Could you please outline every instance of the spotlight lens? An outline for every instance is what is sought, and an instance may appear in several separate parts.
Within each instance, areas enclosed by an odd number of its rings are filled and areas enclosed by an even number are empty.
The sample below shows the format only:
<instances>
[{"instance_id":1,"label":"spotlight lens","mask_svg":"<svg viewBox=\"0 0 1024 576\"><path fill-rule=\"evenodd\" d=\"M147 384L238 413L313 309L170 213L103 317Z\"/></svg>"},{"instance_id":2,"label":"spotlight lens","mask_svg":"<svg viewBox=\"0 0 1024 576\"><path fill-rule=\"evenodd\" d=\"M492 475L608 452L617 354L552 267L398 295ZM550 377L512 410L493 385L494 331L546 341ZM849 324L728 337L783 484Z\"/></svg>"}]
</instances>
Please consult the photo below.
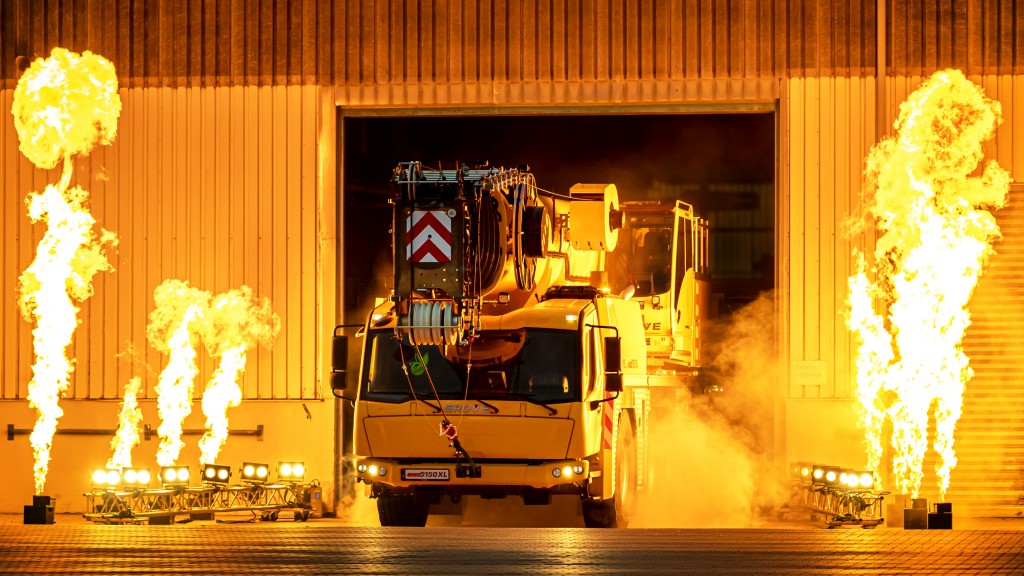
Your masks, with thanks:
<instances>
[{"instance_id":1,"label":"spotlight lens","mask_svg":"<svg viewBox=\"0 0 1024 576\"><path fill-rule=\"evenodd\" d=\"M249 464L244 466L243 472L245 476L250 477L254 475L255 471L255 469L253 465Z\"/></svg>"},{"instance_id":2,"label":"spotlight lens","mask_svg":"<svg viewBox=\"0 0 1024 576\"><path fill-rule=\"evenodd\" d=\"M151 478L151 473L147 470L140 470L137 474L137 482L140 484L149 485Z\"/></svg>"},{"instance_id":3,"label":"spotlight lens","mask_svg":"<svg viewBox=\"0 0 1024 576\"><path fill-rule=\"evenodd\" d=\"M299 477L304 476L304 465L300 463L296 463L293 467L292 471L294 476Z\"/></svg>"},{"instance_id":4,"label":"spotlight lens","mask_svg":"<svg viewBox=\"0 0 1024 576\"><path fill-rule=\"evenodd\" d=\"M823 470L819 469L815 469L813 472L813 477L816 479L821 479L823 475Z\"/></svg>"},{"instance_id":5,"label":"spotlight lens","mask_svg":"<svg viewBox=\"0 0 1024 576\"><path fill-rule=\"evenodd\" d=\"M189 479L190 475L188 468L180 468L177 473L178 479L183 482L187 481Z\"/></svg>"},{"instance_id":6,"label":"spotlight lens","mask_svg":"<svg viewBox=\"0 0 1024 576\"><path fill-rule=\"evenodd\" d=\"M873 475L869 473L865 473L861 475L860 480L861 486L868 487L873 485L874 481Z\"/></svg>"},{"instance_id":7,"label":"spotlight lens","mask_svg":"<svg viewBox=\"0 0 1024 576\"><path fill-rule=\"evenodd\" d=\"M229 472L227 468L222 468L217 471L217 477L221 480L227 480L229 475Z\"/></svg>"},{"instance_id":8,"label":"spotlight lens","mask_svg":"<svg viewBox=\"0 0 1024 576\"><path fill-rule=\"evenodd\" d=\"M807 467L803 467L802 469L801 467L800 473L801 477L805 477L809 476L810 472L810 471Z\"/></svg>"},{"instance_id":9,"label":"spotlight lens","mask_svg":"<svg viewBox=\"0 0 1024 576\"><path fill-rule=\"evenodd\" d=\"M834 482L836 479L836 473L833 471L828 471L826 474L826 480L830 482Z\"/></svg>"},{"instance_id":10,"label":"spotlight lens","mask_svg":"<svg viewBox=\"0 0 1024 576\"><path fill-rule=\"evenodd\" d=\"M177 480L177 471L172 468L165 470L164 475L164 480L167 482L173 482Z\"/></svg>"},{"instance_id":11,"label":"spotlight lens","mask_svg":"<svg viewBox=\"0 0 1024 576\"><path fill-rule=\"evenodd\" d=\"M204 471L204 475L205 475L207 479L212 479L214 478L216 474L216 470L212 467L207 467Z\"/></svg>"},{"instance_id":12,"label":"spotlight lens","mask_svg":"<svg viewBox=\"0 0 1024 576\"><path fill-rule=\"evenodd\" d=\"M268 474L268 468L265 466L260 465L257 469L256 473L257 477L262 478L266 478Z\"/></svg>"},{"instance_id":13,"label":"spotlight lens","mask_svg":"<svg viewBox=\"0 0 1024 576\"><path fill-rule=\"evenodd\" d=\"M106 470L102 469L98 469L93 472L92 479L94 484L104 484L106 480Z\"/></svg>"},{"instance_id":14,"label":"spotlight lens","mask_svg":"<svg viewBox=\"0 0 1024 576\"><path fill-rule=\"evenodd\" d=\"M378 474L382 477L386 475L387 473L387 468L383 466L380 466L378 470Z\"/></svg>"},{"instance_id":15,"label":"spotlight lens","mask_svg":"<svg viewBox=\"0 0 1024 576\"><path fill-rule=\"evenodd\" d=\"M107 484L112 485L117 485L120 481L120 475L117 471L109 470L106 474L106 480Z\"/></svg>"},{"instance_id":16,"label":"spotlight lens","mask_svg":"<svg viewBox=\"0 0 1024 576\"><path fill-rule=\"evenodd\" d=\"M572 473L572 467L570 466L565 466L562 470L562 475L566 477L571 477Z\"/></svg>"},{"instance_id":17,"label":"spotlight lens","mask_svg":"<svg viewBox=\"0 0 1024 576\"><path fill-rule=\"evenodd\" d=\"M576 474L582 474L584 469L582 465L575 465L573 468L573 472Z\"/></svg>"},{"instance_id":18,"label":"spotlight lens","mask_svg":"<svg viewBox=\"0 0 1024 576\"><path fill-rule=\"evenodd\" d=\"M372 475L376 475L379 468L375 465L370 465L368 469L369 474Z\"/></svg>"},{"instance_id":19,"label":"spotlight lens","mask_svg":"<svg viewBox=\"0 0 1024 576\"><path fill-rule=\"evenodd\" d=\"M134 470L127 470L124 474L124 478L127 483L134 484L138 481L138 473Z\"/></svg>"},{"instance_id":20,"label":"spotlight lens","mask_svg":"<svg viewBox=\"0 0 1024 576\"><path fill-rule=\"evenodd\" d=\"M553 477L557 478L561 477L562 471L560 468L554 468L552 471Z\"/></svg>"},{"instance_id":21,"label":"spotlight lens","mask_svg":"<svg viewBox=\"0 0 1024 576\"><path fill-rule=\"evenodd\" d=\"M282 476L292 476L292 468L291 464L285 463L281 465L280 471Z\"/></svg>"}]
</instances>

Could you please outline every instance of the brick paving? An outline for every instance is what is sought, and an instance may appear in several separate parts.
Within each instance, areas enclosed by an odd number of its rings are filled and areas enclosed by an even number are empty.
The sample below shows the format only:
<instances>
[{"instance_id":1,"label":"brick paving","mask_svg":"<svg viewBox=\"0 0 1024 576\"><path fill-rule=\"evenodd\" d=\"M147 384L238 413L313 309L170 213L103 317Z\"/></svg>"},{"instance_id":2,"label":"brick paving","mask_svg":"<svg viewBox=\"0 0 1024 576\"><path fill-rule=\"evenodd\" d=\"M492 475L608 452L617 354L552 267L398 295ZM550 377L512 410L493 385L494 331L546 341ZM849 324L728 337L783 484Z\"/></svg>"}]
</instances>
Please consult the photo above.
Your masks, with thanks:
<instances>
[{"instance_id":1,"label":"brick paving","mask_svg":"<svg viewBox=\"0 0 1024 576\"><path fill-rule=\"evenodd\" d=\"M63 523L47 526L0 523L0 573L7 574L381 574L439 575L516 574L702 574L757 575L806 574L1024 574L1024 530L906 531L892 528L862 529L697 529L591 530L575 528L511 528L433 527L410 529L353 526L329 520L312 520L308 523L292 522L230 524L206 522L165 526Z\"/></svg>"}]
</instances>

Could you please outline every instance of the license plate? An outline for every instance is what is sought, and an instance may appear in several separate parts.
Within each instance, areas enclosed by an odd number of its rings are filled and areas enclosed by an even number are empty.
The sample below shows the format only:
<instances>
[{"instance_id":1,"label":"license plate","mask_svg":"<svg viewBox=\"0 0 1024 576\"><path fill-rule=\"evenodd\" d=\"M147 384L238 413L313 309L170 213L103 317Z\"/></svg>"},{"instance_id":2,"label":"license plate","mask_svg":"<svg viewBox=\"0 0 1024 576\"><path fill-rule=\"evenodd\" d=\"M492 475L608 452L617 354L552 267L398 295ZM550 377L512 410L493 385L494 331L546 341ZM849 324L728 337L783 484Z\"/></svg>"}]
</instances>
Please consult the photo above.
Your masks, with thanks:
<instances>
[{"instance_id":1,"label":"license plate","mask_svg":"<svg viewBox=\"0 0 1024 576\"><path fill-rule=\"evenodd\" d=\"M448 469L402 469L401 474L403 480L410 481L448 481L450 478Z\"/></svg>"}]
</instances>

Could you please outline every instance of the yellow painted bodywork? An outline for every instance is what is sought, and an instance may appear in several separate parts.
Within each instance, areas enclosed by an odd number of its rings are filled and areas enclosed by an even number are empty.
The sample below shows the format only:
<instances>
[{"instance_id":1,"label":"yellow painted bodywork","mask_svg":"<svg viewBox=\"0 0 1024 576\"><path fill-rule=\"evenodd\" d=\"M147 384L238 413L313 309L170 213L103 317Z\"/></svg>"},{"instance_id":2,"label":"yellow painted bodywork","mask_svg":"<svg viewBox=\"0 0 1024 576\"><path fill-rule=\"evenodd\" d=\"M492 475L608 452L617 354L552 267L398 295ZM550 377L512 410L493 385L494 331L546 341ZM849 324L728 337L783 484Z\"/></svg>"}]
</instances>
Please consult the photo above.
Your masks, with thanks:
<instances>
[{"instance_id":1,"label":"yellow painted bodywork","mask_svg":"<svg viewBox=\"0 0 1024 576\"><path fill-rule=\"evenodd\" d=\"M604 444L613 433L606 429L606 420L617 421L620 409L631 406L630 395L623 393L617 401L591 406L591 402L609 397L604 388L603 351L581 368L582 401L550 404L556 413L522 400L486 400L497 412L478 401L441 399L440 403L450 421L456 425L461 446L481 470L478 478L456 477L455 450L439 430L444 417L429 404L439 404L436 399L414 400L398 403L357 401L353 449L358 463L375 463L393 471L382 478L361 470L357 475L362 481L401 489L417 486L433 486L456 492L483 486L514 486L551 489L558 486L599 496L611 492L611 476L600 471L611 464L611 450ZM580 334L581 347L590 347L586 334L592 332L596 343L608 335L621 337L622 372L633 377L647 372L647 356L639 304L614 298L553 299L542 302L533 301L504 313L481 316L481 331L529 328L568 330ZM450 470L448 480L407 482L400 478L402 468ZM567 462L585 463L586 473L569 481L552 475L552 468ZM374 311L375 328L393 328L396 319L390 302L385 302Z\"/></svg>"},{"instance_id":2,"label":"yellow painted bodywork","mask_svg":"<svg viewBox=\"0 0 1024 576\"><path fill-rule=\"evenodd\" d=\"M487 401L499 410L497 414L479 412L490 409L479 402L441 400L449 419L456 426L463 447L473 459L538 459L549 460L584 457L582 443L572 441L582 407L579 402L549 405L559 413L552 415L542 407L519 401ZM357 412L365 415L359 420L356 437L356 454L385 458L431 459L452 459L455 451L438 431L443 417L424 402L407 402L400 404L388 404L377 402L361 402L361 407ZM460 414L456 408L477 409L477 413Z\"/></svg>"}]
</instances>

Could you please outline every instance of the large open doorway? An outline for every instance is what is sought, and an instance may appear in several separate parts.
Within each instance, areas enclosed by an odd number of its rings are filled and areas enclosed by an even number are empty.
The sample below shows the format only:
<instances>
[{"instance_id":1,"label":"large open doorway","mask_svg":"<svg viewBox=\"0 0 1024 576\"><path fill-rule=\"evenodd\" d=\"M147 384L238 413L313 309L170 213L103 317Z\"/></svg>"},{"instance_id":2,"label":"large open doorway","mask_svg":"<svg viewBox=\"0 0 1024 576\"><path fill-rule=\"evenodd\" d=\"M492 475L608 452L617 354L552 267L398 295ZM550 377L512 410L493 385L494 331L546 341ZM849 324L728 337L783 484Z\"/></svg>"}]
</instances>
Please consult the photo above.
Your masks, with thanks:
<instances>
[{"instance_id":1,"label":"large open doorway","mask_svg":"<svg viewBox=\"0 0 1024 576\"><path fill-rule=\"evenodd\" d=\"M340 115L343 157L345 318L356 323L364 318L377 297L387 296L391 269L391 175L398 162L414 160L453 169L456 162L510 166L530 165L540 188L565 195L575 183L615 183L621 200L680 200L692 205L697 214L709 222L709 266L712 311L705 316L719 321L705 325L701 354L714 359L722 348L732 348L727 362L737 362L737 355L757 359L776 352L775 307L760 296L776 289L777 132L774 112L756 113L676 114L386 117L372 114ZM750 366L741 376L747 379L726 402L705 402L703 397L690 405L681 397L660 413L665 433L660 435L656 416L650 452L659 465L650 475L661 478L661 485L649 483L641 509L661 511L664 503L688 493L702 481L688 476L696 470L705 478L735 477L737 468L756 478L769 473L773 462L777 384L763 362L752 379ZM768 317L742 343L728 346L730 319L755 302ZM647 526L742 526L747 519L692 517L659 518L646 517ZM715 494L712 499L731 504L731 509L749 510L758 499L758 486L737 486L726 482L723 494ZM693 448L692 457L679 456L682 445ZM677 502L679 509L694 510L688 503Z\"/></svg>"},{"instance_id":2,"label":"large open doorway","mask_svg":"<svg viewBox=\"0 0 1024 576\"><path fill-rule=\"evenodd\" d=\"M710 224L710 268L714 315L729 313L775 287L775 119L772 113L710 114L476 116L412 117L342 116L345 231L345 310L347 319L362 317L377 296L386 295L386 280L390 270L390 174L399 161L419 160L428 165L489 162L497 166L530 165L541 188L565 194L577 182L615 182L622 200L665 199L686 201Z\"/></svg>"}]
</instances>

